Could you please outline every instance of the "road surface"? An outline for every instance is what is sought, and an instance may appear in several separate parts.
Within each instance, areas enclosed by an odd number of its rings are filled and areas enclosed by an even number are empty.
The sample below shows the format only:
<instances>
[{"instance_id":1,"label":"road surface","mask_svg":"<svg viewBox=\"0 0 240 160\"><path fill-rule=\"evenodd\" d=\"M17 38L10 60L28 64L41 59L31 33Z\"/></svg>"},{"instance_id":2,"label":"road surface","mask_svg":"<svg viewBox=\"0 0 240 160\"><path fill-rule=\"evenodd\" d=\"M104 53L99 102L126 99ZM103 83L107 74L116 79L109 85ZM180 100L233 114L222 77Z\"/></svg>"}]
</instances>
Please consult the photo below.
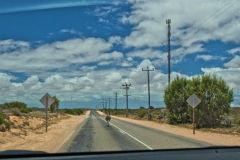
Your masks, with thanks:
<instances>
[{"instance_id":1,"label":"road surface","mask_svg":"<svg viewBox=\"0 0 240 160\"><path fill-rule=\"evenodd\" d=\"M88 118L80 125L76 132L68 142L64 146L60 151L65 152L80 152L103 151L131 150L146 150L159 149L180 148L205 147L210 146L210 144L187 138L150 128L128 122L114 118L112 118L111 122L109 127L108 127L104 116L99 115L96 111L91 111Z\"/></svg>"}]
</instances>

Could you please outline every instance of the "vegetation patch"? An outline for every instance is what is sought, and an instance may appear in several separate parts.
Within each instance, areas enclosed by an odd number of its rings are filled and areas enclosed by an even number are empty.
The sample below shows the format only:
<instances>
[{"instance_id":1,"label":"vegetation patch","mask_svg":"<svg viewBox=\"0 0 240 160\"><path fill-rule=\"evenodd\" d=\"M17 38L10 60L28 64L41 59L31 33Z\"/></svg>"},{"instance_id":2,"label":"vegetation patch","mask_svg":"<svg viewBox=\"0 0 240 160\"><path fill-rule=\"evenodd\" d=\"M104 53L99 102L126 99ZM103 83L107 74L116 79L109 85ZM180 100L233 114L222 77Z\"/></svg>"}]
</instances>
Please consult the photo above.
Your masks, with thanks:
<instances>
[{"instance_id":1,"label":"vegetation patch","mask_svg":"<svg viewBox=\"0 0 240 160\"><path fill-rule=\"evenodd\" d=\"M164 101L166 105L168 111L167 116L169 124L178 124L191 123L193 118L192 115L192 107L185 101L193 94L197 95L201 99L201 103L197 106L195 110L196 120L196 124L197 128L211 128L220 127L222 119L221 115L228 114L230 110L230 105L233 100L233 90L229 88L224 80L215 76L205 75L201 75L203 76L196 77L191 80L184 78L180 78L178 77L174 80L171 83L165 90Z\"/></svg>"},{"instance_id":2,"label":"vegetation patch","mask_svg":"<svg viewBox=\"0 0 240 160\"><path fill-rule=\"evenodd\" d=\"M32 111L32 109L27 107L27 106L26 104L22 102L16 102L18 101L14 102L4 103L3 108L5 109L9 109L11 110L13 114L18 115L19 115L20 117L21 113L26 113L26 114Z\"/></svg>"},{"instance_id":3,"label":"vegetation patch","mask_svg":"<svg viewBox=\"0 0 240 160\"><path fill-rule=\"evenodd\" d=\"M4 115L3 116L2 112L0 112L0 132L5 132L5 131L10 129L10 123L9 122L5 120Z\"/></svg>"},{"instance_id":4,"label":"vegetation patch","mask_svg":"<svg viewBox=\"0 0 240 160\"><path fill-rule=\"evenodd\" d=\"M66 114L76 115L80 115L84 113L83 109L63 109Z\"/></svg>"}]
</instances>

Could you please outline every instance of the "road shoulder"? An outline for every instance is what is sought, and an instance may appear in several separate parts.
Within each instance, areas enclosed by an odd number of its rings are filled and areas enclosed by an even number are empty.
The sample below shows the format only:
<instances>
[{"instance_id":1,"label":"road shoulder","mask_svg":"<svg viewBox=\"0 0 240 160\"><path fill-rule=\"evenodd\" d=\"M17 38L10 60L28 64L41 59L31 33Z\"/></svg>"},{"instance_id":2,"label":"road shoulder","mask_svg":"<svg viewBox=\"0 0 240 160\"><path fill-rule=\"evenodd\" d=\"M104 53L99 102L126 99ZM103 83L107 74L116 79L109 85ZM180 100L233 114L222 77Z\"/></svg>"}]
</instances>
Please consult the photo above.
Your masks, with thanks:
<instances>
[{"instance_id":1,"label":"road shoulder","mask_svg":"<svg viewBox=\"0 0 240 160\"><path fill-rule=\"evenodd\" d=\"M112 116L112 117L125 121L151 128L174 134L176 135L180 135L184 137L193 139L209 143L210 144L217 146L240 146L240 136L236 135L219 134L217 133L205 132L196 130L196 135L192 134L192 130L190 129L185 128L177 126L166 124L159 123L151 121L142 120L138 120L129 118L114 116ZM99 111L97 112L101 115L103 115L105 114Z\"/></svg>"},{"instance_id":2,"label":"road shoulder","mask_svg":"<svg viewBox=\"0 0 240 160\"><path fill-rule=\"evenodd\" d=\"M0 151L9 150L25 150L38 151L42 151L50 153L53 153L58 152L62 145L67 141L68 141L73 134L76 129L84 120L89 115L90 111L86 111L85 115L76 116L72 116L71 114L70 118L61 120L61 121L55 124L50 125L48 128L48 133L44 132L44 128L41 128L38 133L29 132L26 136L12 136L12 138L11 142L8 142L0 145ZM3 137L6 136L6 138L11 135L2 135Z\"/></svg>"}]
</instances>

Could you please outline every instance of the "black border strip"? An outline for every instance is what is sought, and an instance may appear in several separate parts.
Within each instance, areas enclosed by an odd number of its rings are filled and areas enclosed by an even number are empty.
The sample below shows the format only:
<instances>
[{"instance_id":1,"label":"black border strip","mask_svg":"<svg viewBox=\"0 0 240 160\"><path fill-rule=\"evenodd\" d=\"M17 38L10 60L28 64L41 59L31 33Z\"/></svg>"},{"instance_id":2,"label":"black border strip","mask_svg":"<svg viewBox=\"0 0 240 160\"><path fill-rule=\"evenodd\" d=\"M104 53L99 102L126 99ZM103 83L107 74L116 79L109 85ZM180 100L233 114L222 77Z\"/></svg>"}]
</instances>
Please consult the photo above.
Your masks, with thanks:
<instances>
[{"instance_id":1,"label":"black border strip","mask_svg":"<svg viewBox=\"0 0 240 160\"><path fill-rule=\"evenodd\" d=\"M184 151L199 150L203 150L226 149L239 149L240 152L240 146L212 146L210 147L193 148L189 148L171 149L165 149L147 150L139 150L121 151L112 151L94 152L76 152L58 153L51 153L25 154L4 155L0 155L0 159L7 158L31 158L52 157L56 157L71 156L75 156L92 155L97 155L112 154L116 154L133 153L151 152L163 152L170 151L168 152L175 151ZM33 151L32 151L33 153L35 152ZM37 150L36 152L38 152Z\"/></svg>"}]
</instances>

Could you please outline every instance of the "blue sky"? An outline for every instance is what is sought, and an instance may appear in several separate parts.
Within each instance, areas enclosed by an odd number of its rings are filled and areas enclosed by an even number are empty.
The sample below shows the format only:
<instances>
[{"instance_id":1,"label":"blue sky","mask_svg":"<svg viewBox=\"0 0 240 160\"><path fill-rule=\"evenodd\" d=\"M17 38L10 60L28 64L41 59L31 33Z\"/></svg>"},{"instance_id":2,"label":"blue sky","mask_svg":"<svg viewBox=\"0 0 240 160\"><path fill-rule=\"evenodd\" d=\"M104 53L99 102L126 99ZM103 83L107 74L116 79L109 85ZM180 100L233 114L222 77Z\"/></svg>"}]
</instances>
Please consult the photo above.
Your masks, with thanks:
<instances>
[{"instance_id":1,"label":"blue sky","mask_svg":"<svg viewBox=\"0 0 240 160\"><path fill-rule=\"evenodd\" d=\"M204 73L209 74L215 74L225 80L230 87L234 89L234 106L239 105L240 78L240 4L237 0L224 1L214 0L210 2L206 0L198 0L194 1L180 0L167 1L161 0L114 0L53 0L49 1L43 0L10 0L0 2L0 90L2 94L0 98L1 103L18 100L26 102L30 106L41 106L39 100L45 92L58 96L61 102L60 107L95 107L103 98L114 97L114 93L118 91L119 99L119 107L125 108L124 90L121 85L125 82L131 82L132 86L129 91L130 97L130 108L142 106L147 106L147 98L146 73L140 70L148 66L156 69L151 74L151 105L156 106L164 106L163 99L163 92L167 84L167 32L166 19L170 17L172 21L171 54L172 79L178 75L190 78Z\"/></svg>"}]
</instances>

